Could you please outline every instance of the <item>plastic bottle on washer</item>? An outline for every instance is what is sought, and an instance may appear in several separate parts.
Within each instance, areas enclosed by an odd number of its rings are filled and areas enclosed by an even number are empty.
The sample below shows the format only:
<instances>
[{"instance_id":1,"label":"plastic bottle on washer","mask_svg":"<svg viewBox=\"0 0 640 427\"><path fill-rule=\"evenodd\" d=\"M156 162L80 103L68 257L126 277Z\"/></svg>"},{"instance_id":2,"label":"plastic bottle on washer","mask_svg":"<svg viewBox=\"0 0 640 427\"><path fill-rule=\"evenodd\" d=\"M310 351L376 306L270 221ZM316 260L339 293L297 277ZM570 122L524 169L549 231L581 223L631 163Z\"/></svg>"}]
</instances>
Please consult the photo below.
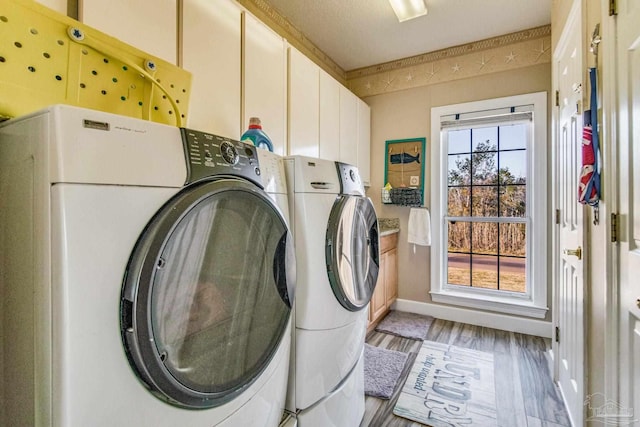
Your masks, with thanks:
<instances>
[{"instance_id":1,"label":"plastic bottle on washer","mask_svg":"<svg viewBox=\"0 0 640 427\"><path fill-rule=\"evenodd\" d=\"M255 117L251 117L249 121L249 127L247 131L242 134L241 139L242 142L251 142L256 147L268 150L273 153L273 145L270 139L262 129L261 122L259 118Z\"/></svg>"}]
</instances>

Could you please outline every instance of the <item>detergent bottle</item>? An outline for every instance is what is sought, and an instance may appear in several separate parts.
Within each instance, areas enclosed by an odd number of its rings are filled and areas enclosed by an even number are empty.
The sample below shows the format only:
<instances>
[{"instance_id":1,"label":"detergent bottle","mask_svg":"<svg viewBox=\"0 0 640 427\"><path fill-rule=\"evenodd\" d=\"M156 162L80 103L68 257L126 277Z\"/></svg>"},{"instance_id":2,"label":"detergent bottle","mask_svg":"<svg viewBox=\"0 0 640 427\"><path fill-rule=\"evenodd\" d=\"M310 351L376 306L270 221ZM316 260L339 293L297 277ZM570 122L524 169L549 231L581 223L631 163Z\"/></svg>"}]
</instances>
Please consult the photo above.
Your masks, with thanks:
<instances>
[{"instance_id":1,"label":"detergent bottle","mask_svg":"<svg viewBox=\"0 0 640 427\"><path fill-rule=\"evenodd\" d=\"M259 118L255 117L251 117L249 121L249 127L247 131L242 134L241 139L242 142L248 142L259 148L265 149L273 152L273 145L270 139L262 129L261 122Z\"/></svg>"}]
</instances>

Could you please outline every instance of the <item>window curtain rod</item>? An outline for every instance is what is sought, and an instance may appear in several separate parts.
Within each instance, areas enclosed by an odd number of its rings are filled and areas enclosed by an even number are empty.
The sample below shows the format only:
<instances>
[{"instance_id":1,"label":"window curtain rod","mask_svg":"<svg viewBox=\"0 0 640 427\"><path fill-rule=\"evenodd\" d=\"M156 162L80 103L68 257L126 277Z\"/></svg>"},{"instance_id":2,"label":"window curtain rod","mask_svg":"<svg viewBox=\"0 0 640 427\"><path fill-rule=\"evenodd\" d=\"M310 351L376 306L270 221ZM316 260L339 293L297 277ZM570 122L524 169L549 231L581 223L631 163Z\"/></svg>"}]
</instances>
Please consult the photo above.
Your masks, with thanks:
<instances>
[{"instance_id":1,"label":"window curtain rod","mask_svg":"<svg viewBox=\"0 0 640 427\"><path fill-rule=\"evenodd\" d=\"M441 129L459 127L469 127L486 126L508 122L514 122L531 121L533 116L532 106L522 106L503 109L469 113L467 114L457 114L441 117Z\"/></svg>"}]
</instances>

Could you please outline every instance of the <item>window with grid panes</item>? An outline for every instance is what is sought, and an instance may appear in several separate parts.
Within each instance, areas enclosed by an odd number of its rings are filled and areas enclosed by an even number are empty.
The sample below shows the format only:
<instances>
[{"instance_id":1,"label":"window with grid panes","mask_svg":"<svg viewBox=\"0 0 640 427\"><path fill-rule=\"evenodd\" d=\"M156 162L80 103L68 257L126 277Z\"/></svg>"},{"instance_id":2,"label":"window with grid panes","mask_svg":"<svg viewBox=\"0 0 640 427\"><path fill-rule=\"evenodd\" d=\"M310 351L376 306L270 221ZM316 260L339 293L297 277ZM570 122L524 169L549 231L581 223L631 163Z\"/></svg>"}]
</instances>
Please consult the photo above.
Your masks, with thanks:
<instances>
[{"instance_id":1,"label":"window with grid panes","mask_svg":"<svg viewBox=\"0 0 640 427\"><path fill-rule=\"evenodd\" d=\"M549 281L547 262L549 247L547 169L547 92L532 93L431 108L431 202L432 236L430 294L433 302L543 319L547 313L547 293Z\"/></svg>"},{"instance_id":2,"label":"window with grid panes","mask_svg":"<svg viewBox=\"0 0 640 427\"><path fill-rule=\"evenodd\" d=\"M448 243L447 252L447 281L449 285L464 286L522 293L526 292L527 184L527 148L530 131L530 123L526 121L512 123L508 121L499 125L471 127L449 130L445 138L447 146L447 210L446 214Z\"/></svg>"}]
</instances>

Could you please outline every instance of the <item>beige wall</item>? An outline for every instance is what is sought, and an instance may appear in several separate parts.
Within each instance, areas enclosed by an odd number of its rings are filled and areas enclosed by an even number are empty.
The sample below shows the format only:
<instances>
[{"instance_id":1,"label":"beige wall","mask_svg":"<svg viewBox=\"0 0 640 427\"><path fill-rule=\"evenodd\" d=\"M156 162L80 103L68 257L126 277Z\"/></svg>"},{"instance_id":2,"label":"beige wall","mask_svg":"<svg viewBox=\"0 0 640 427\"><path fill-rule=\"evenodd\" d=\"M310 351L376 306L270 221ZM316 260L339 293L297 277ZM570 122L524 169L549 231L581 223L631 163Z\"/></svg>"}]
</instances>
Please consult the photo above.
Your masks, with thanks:
<instances>
[{"instance_id":1,"label":"beige wall","mask_svg":"<svg viewBox=\"0 0 640 427\"><path fill-rule=\"evenodd\" d=\"M399 237L399 298L422 302L430 302L430 248L417 246L414 254L412 245L407 244L406 229L410 208L381 204L381 189L384 184L384 148L386 140L427 137L427 156L425 160L426 177L425 202L429 207L430 195L429 187L430 149L430 109L434 107L528 93L545 91L549 92L551 88L551 63L546 63L514 70L486 75L363 98L371 108L371 186L368 193L374 203L379 217L399 217L401 230ZM547 292L550 298L551 289ZM551 319L548 313L547 320Z\"/></svg>"}]
</instances>

